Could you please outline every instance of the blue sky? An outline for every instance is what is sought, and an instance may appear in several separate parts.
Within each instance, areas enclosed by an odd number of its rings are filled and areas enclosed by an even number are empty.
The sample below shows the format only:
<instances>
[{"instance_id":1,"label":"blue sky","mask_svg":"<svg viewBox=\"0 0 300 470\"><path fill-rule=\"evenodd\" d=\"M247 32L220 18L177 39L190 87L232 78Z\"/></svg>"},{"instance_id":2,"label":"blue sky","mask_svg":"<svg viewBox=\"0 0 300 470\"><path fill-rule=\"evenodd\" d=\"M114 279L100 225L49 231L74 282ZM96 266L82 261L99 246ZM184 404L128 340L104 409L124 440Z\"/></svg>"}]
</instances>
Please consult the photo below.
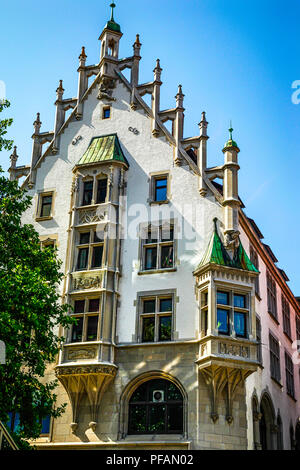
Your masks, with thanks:
<instances>
[{"instance_id":1,"label":"blue sky","mask_svg":"<svg viewBox=\"0 0 300 470\"><path fill-rule=\"evenodd\" d=\"M222 148L228 134L228 123L232 119L235 139L241 148L239 191L246 208L245 213L254 219L279 260L278 266L285 270L291 280L289 284L295 295L300 295L299 204L298 176L300 172L300 106L291 102L293 80L300 80L299 26L300 4L298 0L287 0L283 3L277 0L116 0L115 20L120 23L123 34L120 55L124 57L131 55L135 34L139 33L142 44L141 81L151 81L156 57L161 60L163 82L161 104L162 108L173 107L178 84L182 83L185 96L185 136L197 135L201 111L206 110L209 123L209 165L218 165L223 163ZM0 80L5 81L7 97L13 104L7 114L15 119L9 135L18 147L19 164L29 164L31 156L33 124L37 111L41 113L42 131L53 130L55 92L59 79L64 79L65 97L75 97L77 92L77 66L81 46L85 44L89 64L99 62L99 36L109 16L109 1L55 0L47 2L11 0L2 5L1 48ZM0 163L6 171L9 165L9 153L1 152Z\"/></svg>"}]
</instances>

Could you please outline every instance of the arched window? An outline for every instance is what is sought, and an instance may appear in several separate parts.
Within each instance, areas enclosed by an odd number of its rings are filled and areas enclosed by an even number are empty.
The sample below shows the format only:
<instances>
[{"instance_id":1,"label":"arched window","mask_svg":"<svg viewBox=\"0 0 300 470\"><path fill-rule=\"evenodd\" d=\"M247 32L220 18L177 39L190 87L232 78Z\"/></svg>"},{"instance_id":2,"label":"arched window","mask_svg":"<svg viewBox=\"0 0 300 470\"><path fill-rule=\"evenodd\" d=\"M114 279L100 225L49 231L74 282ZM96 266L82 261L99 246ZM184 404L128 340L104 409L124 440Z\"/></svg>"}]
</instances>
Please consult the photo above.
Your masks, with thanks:
<instances>
[{"instance_id":1,"label":"arched window","mask_svg":"<svg viewBox=\"0 0 300 470\"><path fill-rule=\"evenodd\" d=\"M128 434L178 434L183 433L183 397L177 386L173 383L167 380L159 379L149 381L145 382L135 390L129 402L129 417Z\"/></svg>"}]
</instances>

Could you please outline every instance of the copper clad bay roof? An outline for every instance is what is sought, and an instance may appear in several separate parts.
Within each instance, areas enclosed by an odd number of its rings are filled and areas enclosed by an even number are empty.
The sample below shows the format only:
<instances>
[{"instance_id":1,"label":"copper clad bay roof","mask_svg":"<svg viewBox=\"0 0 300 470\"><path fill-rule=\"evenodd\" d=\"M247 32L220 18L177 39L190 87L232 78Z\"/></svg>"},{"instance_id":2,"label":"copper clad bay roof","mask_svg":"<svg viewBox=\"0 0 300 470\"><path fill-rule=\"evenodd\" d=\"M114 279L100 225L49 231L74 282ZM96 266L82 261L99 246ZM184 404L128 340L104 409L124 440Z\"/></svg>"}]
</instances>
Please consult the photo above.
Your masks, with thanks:
<instances>
[{"instance_id":1,"label":"copper clad bay roof","mask_svg":"<svg viewBox=\"0 0 300 470\"><path fill-rule=\"evenodd\" d=\"M94 163L112 161L116 161L124 163L129 166L128 162L122 151L117 134L112 134L93 138L88 148L77 164L78 165L85 165Z\"/></svg>"}]
</instances>

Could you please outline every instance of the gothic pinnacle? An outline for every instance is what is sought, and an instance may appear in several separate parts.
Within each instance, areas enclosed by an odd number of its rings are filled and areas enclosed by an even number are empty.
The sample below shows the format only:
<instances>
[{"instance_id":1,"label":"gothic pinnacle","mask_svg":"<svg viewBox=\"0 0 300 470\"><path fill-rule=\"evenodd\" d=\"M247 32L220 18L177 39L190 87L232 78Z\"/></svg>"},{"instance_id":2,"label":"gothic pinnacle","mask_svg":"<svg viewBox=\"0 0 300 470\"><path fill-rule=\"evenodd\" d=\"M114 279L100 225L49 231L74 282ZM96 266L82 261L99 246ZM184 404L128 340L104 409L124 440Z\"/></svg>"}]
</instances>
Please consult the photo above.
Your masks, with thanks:
<instances>
[{"instance_id":1,"label":"gothic pinnacle","mask_svg":"<svg viewBox=\"0 0 300 470\"><path fill-rule=\"evenodd\" d=\"M82 46L81 55L80 53L79 59L86 59L87 57L86 53L85 52L85 48L86 47Z\"/></svg>"},{"instance_id":2,"label":"gothic pinnacle","mask_svg":"<svg viewBox=\"0 0 300 470\"><path fill-rule=\"evenodd\" d=\"M40 128L42 124L42 122L40 120L40 114L38 111L36 119L33 124L34 128L34 132L35 134L39 134Z\"/></svg>"},{"instance_id":3,"label":"gothic pinnacle","mask_svg":"<svg viewBox=\"0 0 300 470\"><path fill-rule=\"evenodd\" d=\"M176 99L176 107L179 108L183 108L183 100L185 95L183 94L182 89L182 85L178 85L178 91L175 97Z\"/></svg>"},{"instance_id":4,"label":"gothic pinnacle","mask_svg":"<svg viewBox=\"0 0 300 470\"><path fill-rule=\"evenodd\" d=\"M15 168L16 167L16 163L19 157L18 158L17 151L17 146L14 146L14 149L12 155L10 156L11 164L11 168Z\"/></svg>"},{"instance_id":5,"label":"gothic pinnacle","mask_svg":"<svg viewBox=\"0 0 300 470\"><path fill-rule=\"evenodd\" d=\"M208 123L206 119L206 114L204 110L201 115L201 120L199 124L198 123L200 130L200 136L205 137L207 137L207 129Z\"/></svg>"},{"instance_id":6,"label":"gothic pinnacle","mask_svg":"<svg viewBox=\"0 0 300 470\"><path fill-rule=\"evenodd\" d=\"M62 100L64 92L65 91L63 87L63 80L59 80L59 85L56 91L57 95L57 99L60 100Z\"/></svg>"}]
</instances>

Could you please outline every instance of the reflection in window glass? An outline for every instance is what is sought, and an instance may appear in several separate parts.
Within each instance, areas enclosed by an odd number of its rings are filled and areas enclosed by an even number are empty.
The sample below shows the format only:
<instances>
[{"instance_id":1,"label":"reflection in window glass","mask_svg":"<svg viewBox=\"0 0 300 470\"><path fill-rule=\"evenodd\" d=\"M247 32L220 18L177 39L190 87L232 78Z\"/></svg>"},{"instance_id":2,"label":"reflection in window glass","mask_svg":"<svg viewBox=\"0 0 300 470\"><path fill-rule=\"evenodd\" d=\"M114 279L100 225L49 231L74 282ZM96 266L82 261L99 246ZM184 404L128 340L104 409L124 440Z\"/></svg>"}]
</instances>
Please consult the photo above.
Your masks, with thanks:
<instances>
[{"instance_id":1,"label":"reflection in window glass","mask_svg":"<svg viewBox=\"0 0 300 470\"><path fill-rule=\"evenodd\" d=\"M234 327L236 335L242 337L246 337L246 318L244 313L238 312L234 312Z\"/></svg>"},{"instance_id":2,"label":"reflection in window glass","mask_svg":"<svg viewBox=\"0 0 300 470\"><path fill-rule=\"evenodd\" d=\"M229 293L225 292L218 291L217 294L217 304L229 305Z\"/></svg>"},{"instance_id":3,"label":"reflection in window glass","mask_svg":"<svg viewBox=\"0 0 300 470\"><path fill-rule=\"evenodd\" d=\"M217 309L217 324L219 333L224 334L229 334L229 329L228 312L227 310L219 309Z\"/></svg>"},{"instance_id":4,"label":"reflection in window glass","mask_svg":"<svg viewBox=\"0 0 300 470\"><path fill-rule=\"evenodd\" d=\"M167 199L167 178L162 178L160 179L156 179L155 182L155 201L166 201Z\"/></svg>"},{"instance_id":5,"label":"reflection in window glass","mask_svg":"<svg viewBox=\"0 0 300 470\"><path fill-rule=\"evenodd\" d=\"M154 341L155 321L155 317L144 317L142 321L142 341L145 342L152 342Z\"/></svg>"},{"instance_id":6,"label":"reflection in window glass","mask_svg":"<svg viewBox=\"0 0 300 470\"><path fill-rule=\"evenodd\" d=\"M239 295L235 294L234 297L234 306L240 308L246 308L246 300L244 295Z\"/></svg>"}]
</instances>

